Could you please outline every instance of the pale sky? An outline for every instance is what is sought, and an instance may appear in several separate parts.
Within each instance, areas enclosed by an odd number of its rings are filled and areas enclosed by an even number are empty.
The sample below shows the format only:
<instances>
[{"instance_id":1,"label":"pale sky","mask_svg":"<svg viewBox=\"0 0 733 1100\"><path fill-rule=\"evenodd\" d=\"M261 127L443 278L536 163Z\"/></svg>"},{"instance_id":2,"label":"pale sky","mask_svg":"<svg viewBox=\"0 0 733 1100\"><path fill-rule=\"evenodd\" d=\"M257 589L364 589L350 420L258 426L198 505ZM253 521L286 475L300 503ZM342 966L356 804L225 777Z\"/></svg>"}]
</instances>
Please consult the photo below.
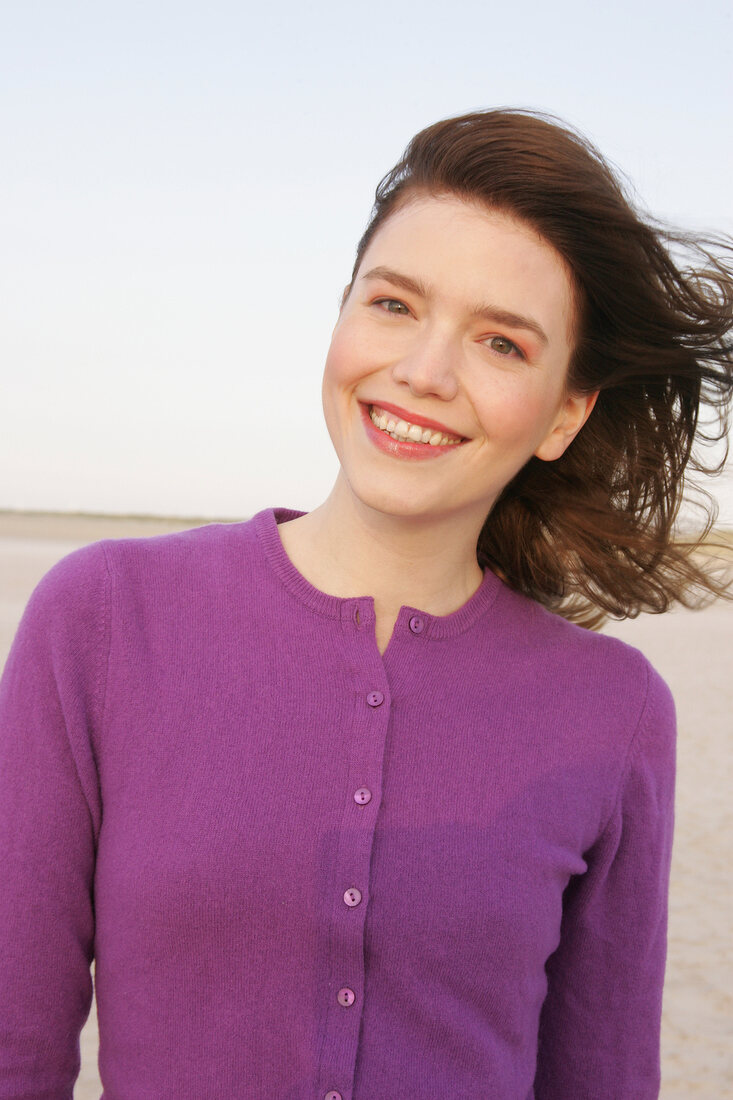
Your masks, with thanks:
<instances>
[{"instance_id":1,"label":"pale sky","mask_svg":"<svg viewBox=\"0 0 733 1100\"><path fill-rule=\"evenodd\" d=\"M416 131L439 118L485 107L510 105L551 111L582 129L633 183L643 205L659 217L694 228L733 231L733 79L732 75L733 11L730 0L519 3L413 0L397 4L285 3L90 2L25 0L0 14L1 139L0 508L241 518L269 505L311 509L326 497L338 469L320 409L320 377L339 298L371 207L374 188ZM721 502L720 522L733 527L733 476L710 486Z\"/></svg>"}]
</instances>

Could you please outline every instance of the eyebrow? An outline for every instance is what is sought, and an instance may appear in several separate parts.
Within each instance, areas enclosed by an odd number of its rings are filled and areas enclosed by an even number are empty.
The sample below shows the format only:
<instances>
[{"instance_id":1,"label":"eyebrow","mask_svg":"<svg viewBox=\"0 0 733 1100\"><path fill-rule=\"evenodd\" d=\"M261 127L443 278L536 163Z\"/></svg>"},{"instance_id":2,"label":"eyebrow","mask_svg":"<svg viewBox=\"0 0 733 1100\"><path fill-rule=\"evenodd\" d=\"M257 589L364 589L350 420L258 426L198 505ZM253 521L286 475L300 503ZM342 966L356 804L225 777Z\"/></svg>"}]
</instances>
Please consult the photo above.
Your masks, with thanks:
<instances>
[{"instance_id":1,"label":"eyebrow","mask_svg":"<svg viewBox=\"0 0 733 1100\"><path fill-rule=\"evenodd\" d=\"M549 343L548 337L537 321L497 306L487 305L476 305L471 312L472 316L516 328L528 330L535 334L544 345ZM419 280L393 270L385 266L378 266L365 273L362 279L383 280L426 299L432 297L432 288Z\"/></svg>"}]
</instances>

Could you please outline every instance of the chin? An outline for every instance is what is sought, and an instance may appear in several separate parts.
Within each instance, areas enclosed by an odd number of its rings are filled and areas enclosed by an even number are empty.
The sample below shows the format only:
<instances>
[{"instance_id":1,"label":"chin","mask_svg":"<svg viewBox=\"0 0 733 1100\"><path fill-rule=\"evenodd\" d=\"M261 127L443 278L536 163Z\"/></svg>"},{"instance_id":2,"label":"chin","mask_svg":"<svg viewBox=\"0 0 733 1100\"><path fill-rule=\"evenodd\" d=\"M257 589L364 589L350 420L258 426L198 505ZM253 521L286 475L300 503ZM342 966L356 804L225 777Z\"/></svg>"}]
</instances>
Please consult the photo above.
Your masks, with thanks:
<instances>
[{"instance_id":1,"label":"chin","mask_svg":"<svg viewBox=\"0 0 733 1100\"><path fill-rule=\"evenodd\" d=\"M372 489L360 486L351 485L352 492L361 505L386 515L397 517L409 517L424 518L430 516L431 512L439 512L434 503L420 498L417 494L395 489L391 490L381 486Z\"/></svg>"},{"instance_id":2,"label":"chin","mask_svg":"<svg viewBox=\"0 0 733 1100\"><path fill-rule=\"evenodd\" d=\"M449 500L442 500L401 487L389 488L383 485L374 486L356 485L351 484L351 490L355 498L361 505L387 517L402 518L407 520L444 522L451 514L456 519L458 514L455 497Z\"/></svg>"}]
</instances>

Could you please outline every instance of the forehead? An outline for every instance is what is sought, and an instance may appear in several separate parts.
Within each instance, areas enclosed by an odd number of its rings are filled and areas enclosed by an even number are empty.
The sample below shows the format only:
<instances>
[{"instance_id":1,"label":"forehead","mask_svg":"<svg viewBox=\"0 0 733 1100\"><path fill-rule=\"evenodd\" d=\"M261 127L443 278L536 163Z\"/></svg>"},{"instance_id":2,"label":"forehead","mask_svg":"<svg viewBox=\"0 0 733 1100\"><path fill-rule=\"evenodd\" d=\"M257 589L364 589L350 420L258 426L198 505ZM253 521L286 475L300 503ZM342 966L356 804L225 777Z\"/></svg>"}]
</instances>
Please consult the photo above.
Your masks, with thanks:
<instances>
[{"instance_id":1,"label":"forehead","mask_svg":"<svg viewBox=\"0 0 733 1100\"><path fill-rule=\"evenodd\" d=\"M562 256L528 223L506 212L452 195L417 195L401 203L378 229L361 259L357 281L376 266L388 267L410 277L430 289L436 300L456 308L483 303L519 312L532 311L550 336L570 340L574 328L576 291L572 273Z\"/></svg>"}]
</instances>

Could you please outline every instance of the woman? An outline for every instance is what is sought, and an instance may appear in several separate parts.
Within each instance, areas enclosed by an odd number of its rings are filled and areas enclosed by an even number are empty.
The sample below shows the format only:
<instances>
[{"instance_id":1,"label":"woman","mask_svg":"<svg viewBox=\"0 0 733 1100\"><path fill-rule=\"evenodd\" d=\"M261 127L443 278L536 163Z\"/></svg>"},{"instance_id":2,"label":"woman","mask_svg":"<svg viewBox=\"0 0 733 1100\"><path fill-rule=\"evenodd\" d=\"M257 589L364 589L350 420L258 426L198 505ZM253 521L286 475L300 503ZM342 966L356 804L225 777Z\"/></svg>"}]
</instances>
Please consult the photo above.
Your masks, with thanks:
<instances>
[{"instance_id":1,"label":"woman","mask_svg":"<svg viewBox=\"0 0 733 1100\"><path fill-rule=\"evenodd\" d=\"M269 508L248 521L150 539L98 543L68 557L46 576L29 604L5 672L2 699L2 1004L0 1097L70 1097L78 1065L78 1035L91 1003L90 963L95 961L102 1080L108 1097L333 1099L644 1100L658 1095L660 1018L674 799L675 712L668 688L637 650L578 626L724 591L671 535L687 467L705 468L691 450L703 406L716 407L723 430L732 387L730 272L709 248L693 272L675 263L672 243L634 212L601 158L584 140L548 119L521 112L491 110L441 122L416 135L399 165L382 181L334 330L324 374L322 404L341 467L331 495L310 514Z\"/></svg>"}]
</instances>

